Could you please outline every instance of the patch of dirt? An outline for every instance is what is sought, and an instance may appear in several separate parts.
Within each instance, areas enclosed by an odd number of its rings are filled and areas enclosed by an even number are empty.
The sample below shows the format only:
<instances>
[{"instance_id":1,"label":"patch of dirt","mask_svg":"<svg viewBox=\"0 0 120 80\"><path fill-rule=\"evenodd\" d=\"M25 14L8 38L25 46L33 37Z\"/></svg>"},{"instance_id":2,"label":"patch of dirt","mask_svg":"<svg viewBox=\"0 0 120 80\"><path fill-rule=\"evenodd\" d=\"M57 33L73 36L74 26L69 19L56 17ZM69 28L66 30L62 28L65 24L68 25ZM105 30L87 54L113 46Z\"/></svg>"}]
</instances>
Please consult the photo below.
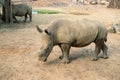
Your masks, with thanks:
<instances>
[{"instance_id":1,"label":"patch of dirt","mask_svg":"<svg viewBox=\"0 0 120 80\"><path fill-rule=\"evenodd\" d=\"M108 59L104 59L100 58L99 59L98 61L92 61L89 59L91 54L94 52L94 44L92 44L86 47L80 48L71 48L70 55L71 64L64 64L60 62L62 61L58 58L61 54L61 51L58 46L55 46L52 51L46 63L38 61L38 58L37 53L39 50L40 45L39 40L40 40L39 35L39 34L36 30L35 25L39 25L43 28L47 28L46 25L47 25L52 21L59 18L73 18L71 19L80 18L86 18L91 19L98 20L102 22L108 27L115 21L120 19L120 13L119 15L120 10L116 9L106 9L105 7L101 6L84 6L80 7L65 7L60 9L66 12L66 14L51 14L53 15L47 14L43 14L33 15L33 21L31 22L23 23L21 20L19 23L9 24L4 24L0 25L0 80L120 80L120 53L119 55L120 49L120 36L119 34L109 33L108 36L108 40L106 44L107 44L109 49L108 51L109 57ZM72 11L73 11L77 13L77 11L82 12L88 12L91 14L89 15L78 15L68 14ZM99 58L101 55L100 53Z\"/></svg>"},{"instance_id":2,"label":"patch of dirt","mask_svg":"<svg viewBox=\"0 0 120 80\"><path fill-rule=\"evenodd\" d=\"M70 1L71 0L38 0L34 1L31 1L27 2L29 5L34 6L38 6L42 7L45 6L43 7L50 6L63 7L69 5Z\"/></svg>"}]
</instances>

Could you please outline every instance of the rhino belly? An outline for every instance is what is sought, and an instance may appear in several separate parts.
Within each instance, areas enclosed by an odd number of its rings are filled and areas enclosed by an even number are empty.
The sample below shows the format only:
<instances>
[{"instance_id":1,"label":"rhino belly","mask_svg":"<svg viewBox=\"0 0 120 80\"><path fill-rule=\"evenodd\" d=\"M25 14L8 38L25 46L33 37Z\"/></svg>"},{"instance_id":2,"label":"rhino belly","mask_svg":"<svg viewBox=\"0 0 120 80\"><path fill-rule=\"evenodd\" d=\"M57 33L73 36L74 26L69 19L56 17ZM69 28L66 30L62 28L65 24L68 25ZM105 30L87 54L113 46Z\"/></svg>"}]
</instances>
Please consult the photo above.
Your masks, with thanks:
<instances>
[{"instance_id":1,"label":"rhino belly","mask_svg":"<svg viewBox=\"0 0 120 80\"><path fill-rule=\"evenodd\" d=\"M61 35L59 34L59 37L57 37L59 43L67 43L67 44L70 44L71 46L73 46L73 47L83 47L89 45L91 43L94 42L94 40L96 39L98 31L97 30L93 32L92 30L91 32L87 33L87 32L82 33L82 34L78 32L77 32L75 34L71 35L71 33L68 34L61 34ZM81 35L80 35L81 34ZM64 36L63 36L64 35Z\"/></svg>"},{"instance_id":2,"label":"rhino belly","mask_svg":"<svg viewBox=\"0 0 120 80\"><path fill-rule=\"evenodd\" d=\"M25 16L25 15L27 12L27 10L22 10L18 9L20 10L13 10L13 15L18 16Z\"/></svg>"},{"instance_id":3,"label":"rhino belly","mask_svg":"<svg viewBox=\"0 0 120 80\"><path fill-rule=\"evenodd\" d=\"M91 40L83 40L85 41L78 40L73 43L72 44L73 47L82 47L86 46L90 44L95 40L93 39Z\"/></svg>"},{"instance_id":4,"label":"rhino belly","mask_svg":"<svg viewBox=\"0 0 120 80\"><path fill-rule=\"evenodd\" d=\"M18 12L14 15L19 16L25 16L26 12L20 11L22 12Z\"/></svg>"},{"instance_id":5,"label":"rhino belly","mask_svg":"<svg viewBox=\"0 0 120 80\"><path fill-rule=\"evenodd\" d=\"M93 33L86 34L86 33L77 37L76 38L74 42L72 44L73 47L82 47L86 46L95 41L95 40L97 36L97 32L91 32Z\"/></svg>"}]
</instances>

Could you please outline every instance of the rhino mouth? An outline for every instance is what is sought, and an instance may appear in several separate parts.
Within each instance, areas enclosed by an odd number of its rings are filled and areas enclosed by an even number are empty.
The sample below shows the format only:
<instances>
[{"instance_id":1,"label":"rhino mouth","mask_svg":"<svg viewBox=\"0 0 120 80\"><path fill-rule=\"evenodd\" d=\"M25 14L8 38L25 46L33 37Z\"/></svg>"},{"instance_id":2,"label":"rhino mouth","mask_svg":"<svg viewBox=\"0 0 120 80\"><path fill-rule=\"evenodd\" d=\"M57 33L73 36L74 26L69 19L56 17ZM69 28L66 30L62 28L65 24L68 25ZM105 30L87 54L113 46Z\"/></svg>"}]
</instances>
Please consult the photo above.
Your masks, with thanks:
<instances>
[{"instance_id":1,"label":"rhino mouth","mask_svg":"<svg viewBox=\"0 0 120 80\"><path fill-rule=\"evenodd\" d=\"M41 61L46 62L47 60L47 59L46 55L41 54L41 56L40 54L38 60Z\"/></svg>"},{"instance_id":2,"label":"rhino mouth","mask_svg":"<svg viewBox=\"0 0 120 80\"><path fill-rule=\"evenodd\" d=\"M40 61L46 62L47 60L48 59L44 57L40 57L40 55L38 59Z\"/></svg>"},{"instance_id":3,"label":"rhino mouth","mask_svg":"<svg viewBox=\"0 0 120 80\"><path fill-rule=\"evenodd\" d=\"M43 62L46 62L47 60L48 59L44 59Z\"/></svg>"},{"instance_id":4,"label":"rhino mouth","mask_svg":"<svg viewBox=\"0 0 120 80\"><path fill-rule=\"evenodd\" d=\"M46 62L49 55L52 49L53 48L49 49L48 49L44 51L38 53L39 57L39 61L41 61Z\"/></svg>"}]
</instances>

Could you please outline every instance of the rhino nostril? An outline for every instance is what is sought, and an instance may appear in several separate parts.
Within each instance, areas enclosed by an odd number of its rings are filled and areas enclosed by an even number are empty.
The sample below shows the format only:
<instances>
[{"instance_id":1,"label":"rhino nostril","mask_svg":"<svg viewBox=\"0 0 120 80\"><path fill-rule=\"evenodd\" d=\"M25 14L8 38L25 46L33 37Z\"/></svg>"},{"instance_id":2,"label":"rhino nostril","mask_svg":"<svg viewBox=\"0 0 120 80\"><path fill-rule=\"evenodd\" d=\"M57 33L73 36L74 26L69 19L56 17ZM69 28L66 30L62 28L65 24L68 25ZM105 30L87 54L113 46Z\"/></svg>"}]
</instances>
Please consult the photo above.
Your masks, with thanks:
<instances>
[{"instance_id":1,"label":"rhino nostril","mask_svg":"<svg viewBox=\"0 0 120 80\"><path fill-rule=\"evenodd\" d=\"M46 59L43 61L46 62L48 60Z\"/></svg>"}]
</instances>

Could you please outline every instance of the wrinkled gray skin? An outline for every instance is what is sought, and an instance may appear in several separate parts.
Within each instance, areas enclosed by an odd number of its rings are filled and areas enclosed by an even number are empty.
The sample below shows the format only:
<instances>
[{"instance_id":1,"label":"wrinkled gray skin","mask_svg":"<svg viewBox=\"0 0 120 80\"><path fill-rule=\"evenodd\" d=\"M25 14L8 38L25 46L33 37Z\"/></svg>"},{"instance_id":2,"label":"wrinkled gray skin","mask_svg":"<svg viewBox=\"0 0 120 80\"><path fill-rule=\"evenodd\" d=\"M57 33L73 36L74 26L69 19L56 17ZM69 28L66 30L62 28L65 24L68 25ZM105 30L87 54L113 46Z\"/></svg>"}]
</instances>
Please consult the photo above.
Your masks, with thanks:
<instances>
[{"instance_id":1,"label":"wrinkled gray skin","mask_svg":"<svg viewBox=\"0 0 120 80\"><path fill-rule=\"evenodd\" d=\"M17 20L15 16L19 16L20 17L25 16L24 22L26 22L26 21L28 17L29 14L29 20L32 21L32 8L24 4L12 4L12 13L13 17L15 20L16 22Z\"/></svg>"},{"instance_id":2,"label":"wrinkled gray skin","mask_svg":"<svg viewBox=\"0 0 120 80\"><path fill-rule=\"evenodd\" d=\"M79 20L73 20L75 21L65 19L62 19L55 21L51 24L49 25L48 29L44 30L41 29L37 26L36 26L39 33L40 31L41 39L41 45L40 50L42 51L38 52L39 58L39 60L44 61L46 61L49 55L53 48L53 46L57 45L61 48L62 54L59 58L63 60L61 61L64 63L68 63L70 62L69 57L69 52L71 47L83 47L88 45L93 42L95 43L95 50L93 54L92 55L91 60L98 60L98 55L102 49L103 53L103 58L106 59L108 58L107 51L108 51L108 47L106 46L105 42L107 39L107 31L106 29L100 22L88 20L87 19Z\"/></svg>"}]
</instances>

